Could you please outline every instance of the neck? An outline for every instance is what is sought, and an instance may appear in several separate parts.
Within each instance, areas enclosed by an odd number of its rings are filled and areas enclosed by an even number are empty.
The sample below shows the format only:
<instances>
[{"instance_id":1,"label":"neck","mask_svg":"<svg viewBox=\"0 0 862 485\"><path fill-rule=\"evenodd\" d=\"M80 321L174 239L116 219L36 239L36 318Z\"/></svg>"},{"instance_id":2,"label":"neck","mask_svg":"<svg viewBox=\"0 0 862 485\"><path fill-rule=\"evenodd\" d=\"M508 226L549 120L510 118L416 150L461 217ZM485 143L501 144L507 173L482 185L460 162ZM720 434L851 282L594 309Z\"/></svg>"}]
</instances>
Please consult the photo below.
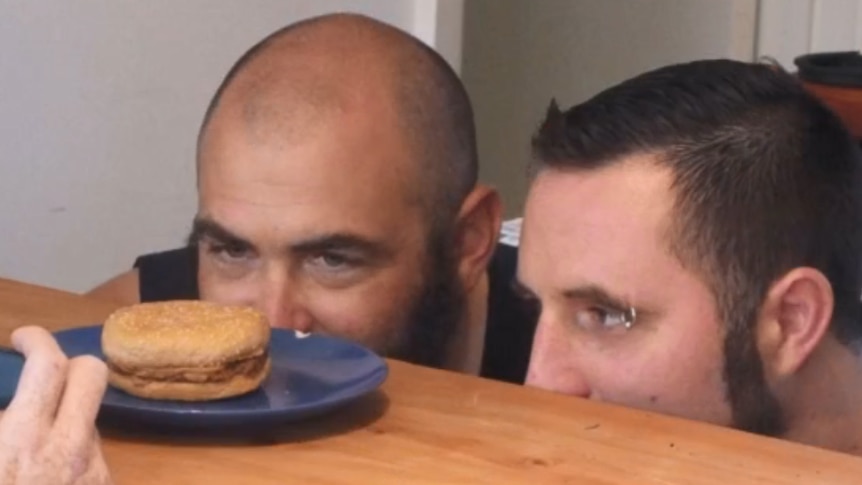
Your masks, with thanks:
<instances>
[{"instance_id":1,"label":"neck","mask_svg":"<svg viewBox=\"0 0 862 485\"><path fill-rule=\"evenodd\" d=\"M788 421L788 432L784 437L790 440L837 451L862 456L862 405L862 357L833 339L828 339L820 347L800 372L799 383L788 400L794 405L785 407Z\"/></svg>"},{"instance_id":2,"label":"neck","mask_svg":"<svg viewBox=\"0 0 862 485\"><path fill-rule=\"evenodd\" d=\"M477 284L467 291L464 315L458 323L447 353L447 357L444 367L448 370L479 376L484 348L486 326L489 284L488 277L486 273Z\"/></svg>"}]
</instances>

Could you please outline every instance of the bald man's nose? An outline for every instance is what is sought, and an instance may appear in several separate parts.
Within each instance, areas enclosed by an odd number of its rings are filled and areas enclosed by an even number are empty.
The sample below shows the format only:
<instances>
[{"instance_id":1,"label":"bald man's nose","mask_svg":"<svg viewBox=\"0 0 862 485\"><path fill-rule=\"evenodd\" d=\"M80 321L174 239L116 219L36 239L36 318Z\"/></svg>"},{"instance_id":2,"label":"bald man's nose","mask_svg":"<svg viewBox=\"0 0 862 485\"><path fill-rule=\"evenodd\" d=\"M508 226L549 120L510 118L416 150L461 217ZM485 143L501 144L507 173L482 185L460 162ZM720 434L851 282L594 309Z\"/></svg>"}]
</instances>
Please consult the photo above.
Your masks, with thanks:
<instances>
[{"instance_id":1,"label":"bald man's nose","mask_svg":"<svg viewBox=\"0 0 862 485\"><path fill-rule=\"evenodd\" d=\"M300 295L297 286L291 282L289 278L281 276L268 279L260 299L259 310L265 314L271 327L295 330L303 332L311 332L313 320Z\"/></svg>"},{"instance_id":2,"label":"bald man's nose","mask_svg":"<svg viewBox=\"0 0 862 485\"><path fill-rule=\"evenodd\" d=\"M587 398L590 394L590 389L585 377L578 367L578 356L574 355L571 345L567 340L568 336L553 329L553 325L547 324L540 321L534 339L529 368L526 380L526 385L564 394Z\"/></svg>"}]
</instances>

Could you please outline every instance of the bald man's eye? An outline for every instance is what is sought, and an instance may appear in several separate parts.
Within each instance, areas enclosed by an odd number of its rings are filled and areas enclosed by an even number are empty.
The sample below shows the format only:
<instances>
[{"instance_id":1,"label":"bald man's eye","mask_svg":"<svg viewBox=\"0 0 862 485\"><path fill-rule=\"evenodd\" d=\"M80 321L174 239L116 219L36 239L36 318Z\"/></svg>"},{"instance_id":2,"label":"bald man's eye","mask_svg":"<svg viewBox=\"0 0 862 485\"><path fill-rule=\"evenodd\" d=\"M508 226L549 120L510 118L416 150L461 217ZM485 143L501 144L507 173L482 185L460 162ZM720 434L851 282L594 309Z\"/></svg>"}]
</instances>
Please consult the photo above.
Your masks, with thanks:
<instances>
[{"instance_id":1,"label":"bald man's eye","mask_svg":"<svg viewBox=\"0 0 862 485\"><path fill-rule=\"evenodd\" d=\"M315 265L328 269L336 270L345 268L351 265L351 261L342 255L329 253L324 253L313 258L312 261Z\"/></svg>"},{"instance_id":2,"label":"bald man's eye","mask_svg":"<svg viewBox=\"0 0 862 485\"><path fill-rule=\"evenodd\" d=\"M306 262L307 268L314 273L329 277L351 272L364 266L362 258L358 256L334 251L327 251L311 255Z\"/></svg>"},{"instance_id":3,"label":"bald man's eye","mask_svg":"<svg viewBox=\"0 0 862 485\"><path fill-rule=\"evenodd\" d=\"M217 259L219 262L227 264L234 264L246 262L254 257L254 253L246 244L234 242L225 242L208 241L204 242L207 252Z\"/></svg>"}]
</instances>

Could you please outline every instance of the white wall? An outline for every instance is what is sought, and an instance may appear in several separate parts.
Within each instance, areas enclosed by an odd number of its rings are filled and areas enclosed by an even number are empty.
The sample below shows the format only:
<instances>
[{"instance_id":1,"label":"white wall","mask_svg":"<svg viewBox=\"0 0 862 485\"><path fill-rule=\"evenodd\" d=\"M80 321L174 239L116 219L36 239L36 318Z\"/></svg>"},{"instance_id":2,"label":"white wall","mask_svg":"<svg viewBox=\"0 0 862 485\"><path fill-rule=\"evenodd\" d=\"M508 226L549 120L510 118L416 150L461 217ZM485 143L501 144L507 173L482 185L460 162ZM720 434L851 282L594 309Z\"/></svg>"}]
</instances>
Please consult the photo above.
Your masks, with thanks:
<instances>
[{"instance_id":1,"label":"white wall","mask_svg":"<svg viewBox=\"0 0 862 485\"><path fill-rule=\"evenodd\" d=\"M507 204L507 214L514 215L520 212L525 190L524 168L529 154L529 139L551 98L555 97L565 107L584 100L605 87L641 72L664 64L707 57L724 57L751 59L754 53L757 0L576 0L468 0L465 4L463 62L462 73L476 108L482 178L500 189Z\"/></svg>"},{"instance_id":2,"label":"white wall","mask_svg":"<svg viewBox=\"0 0 862 485\"><path fill-rule=\"evenodd\" d=\"M336 10L349 10L368 14L415 33L428 42L447 44L445 55L457 63L461 47L436 26L442 18L458 23L459 13L436 7L437 0L181 0L116 1L0 0L0 229L0 276L82 292L109 276L129 268L136 255L181 244L195 210L194 140L206 104L229 67L248 47L272 31L297 19Z\"/></svg>"},{"instance_id":3,"label":"white wall","mask_svg":"<svg viewBox=\"0 0 862 485\"><path fill-rule=\"evenodd\" d=\"M461 65L462 43L464 0L415 0L413 10L413 23L411 32L427 44L434 47L448 62L456 72L460 72Z\"/></svg>"},{"instance_id":4,"label":"white wall","mask_svg":"<svg viewBox=\"0 0 862 485\"><path fill-rule=\"evenodd\" d=\"M812 52L855 50L862 48L862 0L761 0L758 25L757 52L758 56L769 56L774 58L788 70L796 70L793 59L800 55Z\"/></svg>"}]
</instances>

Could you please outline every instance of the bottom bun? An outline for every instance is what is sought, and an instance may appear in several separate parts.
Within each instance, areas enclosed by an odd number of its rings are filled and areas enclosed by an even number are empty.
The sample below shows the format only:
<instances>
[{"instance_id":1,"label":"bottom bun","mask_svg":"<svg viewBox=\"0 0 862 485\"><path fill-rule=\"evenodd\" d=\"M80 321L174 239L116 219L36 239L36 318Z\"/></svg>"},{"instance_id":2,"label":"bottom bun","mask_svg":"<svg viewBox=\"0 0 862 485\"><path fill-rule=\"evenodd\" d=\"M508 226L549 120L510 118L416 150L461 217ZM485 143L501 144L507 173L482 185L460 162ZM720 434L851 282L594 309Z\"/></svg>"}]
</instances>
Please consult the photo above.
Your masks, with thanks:
<instances>
[{"instance_id":1,"label":"bottom bun","mask_svg":"<svg viewBox=\"0 0 862 485\"><path fill-rule=\"evenodd\" d=\"M256 375L238 374L225 381L219 382L205 382L201 383L161 381L153 380L120 374L112 371L109 374L109 384L129 394L146 399L188 401L203 401L223 399L242 395L256 390L267 377L271 367L271 360L267 358L266 363Z\"/></svg>"}]
</instances>

